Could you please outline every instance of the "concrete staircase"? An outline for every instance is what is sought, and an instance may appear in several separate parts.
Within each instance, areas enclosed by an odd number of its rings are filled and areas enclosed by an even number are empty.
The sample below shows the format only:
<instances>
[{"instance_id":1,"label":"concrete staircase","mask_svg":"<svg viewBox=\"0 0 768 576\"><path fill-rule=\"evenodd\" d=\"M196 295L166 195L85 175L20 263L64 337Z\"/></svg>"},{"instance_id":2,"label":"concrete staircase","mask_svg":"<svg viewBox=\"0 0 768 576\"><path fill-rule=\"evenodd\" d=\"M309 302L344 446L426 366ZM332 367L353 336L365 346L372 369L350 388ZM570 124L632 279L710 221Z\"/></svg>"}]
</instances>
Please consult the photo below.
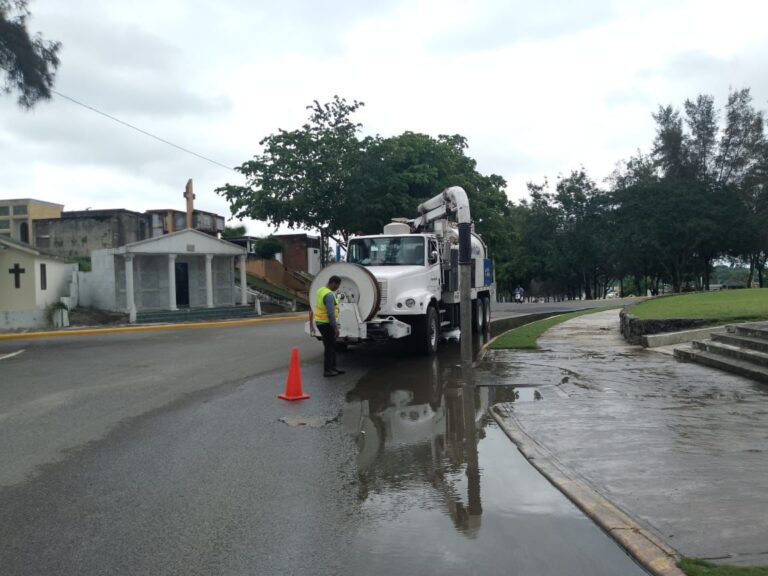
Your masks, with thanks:
<instances>
[{"instance_id":1,"label":"concrete staircase","mask_svg":"<svg viewBox=\"0 0 768 576\"><path fill-rule=\"evenodd\" d=\"M697 341L693 341L691 348L675 348L674 355L678 360L695 362L712 367L724 370L761 382L768 383L768 322L756 322L727 326L725 333L716 333L711 335L711 339Z\"/></svg>"},{"instance_id":2,"label":"concrete staircase","mask_svg":"<svg viewBox=\"0 0 768 576\"><path fill-rule=\"evenodd\" d=\"M137 315L136 323L142 324L155 323L168 323L191 322L222 320L229 320L256 317L258 316L255 310L252 306L228 306L230 307L207 308L188 308L175 311L162 310L139 312Z\"/></svg>"}]
</instances>

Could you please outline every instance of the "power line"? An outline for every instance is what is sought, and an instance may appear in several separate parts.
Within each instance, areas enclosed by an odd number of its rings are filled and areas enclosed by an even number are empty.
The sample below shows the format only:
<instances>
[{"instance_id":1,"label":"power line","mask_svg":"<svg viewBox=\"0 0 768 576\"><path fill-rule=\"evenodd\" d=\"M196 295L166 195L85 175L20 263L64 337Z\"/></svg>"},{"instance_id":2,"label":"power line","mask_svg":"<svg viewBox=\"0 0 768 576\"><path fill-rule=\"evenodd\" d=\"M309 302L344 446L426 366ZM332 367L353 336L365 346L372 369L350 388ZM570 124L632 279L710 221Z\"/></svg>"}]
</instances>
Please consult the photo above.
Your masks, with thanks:
<instances>
[{"instance_id":1,"label":"power line","mask_svg":"<svg viewBox=\"0 0 768 576\"><path fill-rule=\"evenodd\" d=\"M59 92L51 88L53 93L80 106L125 126L165 144L191 155L223 168L234 171L234 168L202 155L167 140L111 115Z\"/></svg>"}]
</instances>

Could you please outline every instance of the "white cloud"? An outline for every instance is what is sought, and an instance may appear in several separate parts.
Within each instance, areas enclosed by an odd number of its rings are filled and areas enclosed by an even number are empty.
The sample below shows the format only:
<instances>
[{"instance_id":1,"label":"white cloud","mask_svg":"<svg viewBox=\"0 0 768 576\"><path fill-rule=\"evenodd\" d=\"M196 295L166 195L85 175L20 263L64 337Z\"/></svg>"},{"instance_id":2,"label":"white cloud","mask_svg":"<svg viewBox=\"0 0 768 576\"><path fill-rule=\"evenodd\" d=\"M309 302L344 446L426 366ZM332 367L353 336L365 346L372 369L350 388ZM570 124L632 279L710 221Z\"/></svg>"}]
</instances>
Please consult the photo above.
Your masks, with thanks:
<instances>
[{"instance_id":1,"label":"white cloud","mask_svg":"<svg viewBox=\"0 0 768 576\"><path fill-rule=\"evenodd\" d=\"M65 10L54 0L37 0L33 25L65 43L59 88L225 164L238 164L257 152L257 141L279 127L291 129L303 121L307 103L337 94L367 102L359 117L367 131L390 135L406 130L464 134L481 171L499 173L508 179L510 198L522 197L526 180L554 176L583 165L600 181L620 159L649 146L653 137L652 111L658 103L678 103L701 92L713 93L721 105L729 87L752 86L756 102L763 107L768 99L768 81L763 73L768 55L768 40L762 29L768 9L760 0L735 0L726 7L715 1L629 2L602 0L580 3L579 11L562 3L483 0L471 3L439 0L370 3L346 1L340 4L290 0L279 3L228 1L100 3L73 0ZM199 206L228 215L227 205L212 189L241 177L161 145L63 101L43 105L32 115L24 114L7 97L0 102L0 144L9 149L1 196L30 195L61 201L73 208L123 206L136 209L181 205L180 191L188 176L195 179Z\"/></svg>"}]
</instances>

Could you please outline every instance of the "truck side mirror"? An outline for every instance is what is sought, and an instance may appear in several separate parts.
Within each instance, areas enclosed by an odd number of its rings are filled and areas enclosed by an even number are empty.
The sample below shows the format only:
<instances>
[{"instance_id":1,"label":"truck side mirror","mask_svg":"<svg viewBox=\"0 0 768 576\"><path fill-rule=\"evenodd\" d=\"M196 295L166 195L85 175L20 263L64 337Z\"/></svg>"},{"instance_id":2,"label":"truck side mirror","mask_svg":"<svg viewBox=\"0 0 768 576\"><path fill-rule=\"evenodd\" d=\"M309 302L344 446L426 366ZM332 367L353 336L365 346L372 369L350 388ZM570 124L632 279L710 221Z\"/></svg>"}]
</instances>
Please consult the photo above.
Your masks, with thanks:
<instances>
[{"instance_id":1,"label":"truck side mirror","mask_svg":"<svg viewBox=\"0 0 768 576\"><path fill-rule=\"evenodd\" d=\"M432 251L429 256L429 263L430 265L435 264L438 262L439 255L437 251Z\"/></svg>"}]
</instances>

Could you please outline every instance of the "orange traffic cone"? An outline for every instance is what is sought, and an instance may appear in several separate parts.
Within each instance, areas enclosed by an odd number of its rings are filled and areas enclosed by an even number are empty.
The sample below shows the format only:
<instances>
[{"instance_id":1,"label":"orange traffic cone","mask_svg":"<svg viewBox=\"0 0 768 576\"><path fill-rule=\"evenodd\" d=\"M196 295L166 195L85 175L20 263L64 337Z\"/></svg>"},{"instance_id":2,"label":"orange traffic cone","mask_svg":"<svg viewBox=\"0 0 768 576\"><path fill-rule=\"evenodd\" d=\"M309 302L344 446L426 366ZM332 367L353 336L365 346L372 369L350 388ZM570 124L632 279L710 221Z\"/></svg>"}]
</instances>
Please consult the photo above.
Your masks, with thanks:
<instances>
[{"instance_id":1,"label":"orange traffic cone","mask_svg":"<svg viewBox=\"0 0 768 576\"><path fill-rule=\"evenodd\" d=\"M310 398L311 397L303 392L302 387L298 349L294 347L292 351L285 393L277 395L279 398L290 401L301 400Z\"/></svg>"}]
</instances>

